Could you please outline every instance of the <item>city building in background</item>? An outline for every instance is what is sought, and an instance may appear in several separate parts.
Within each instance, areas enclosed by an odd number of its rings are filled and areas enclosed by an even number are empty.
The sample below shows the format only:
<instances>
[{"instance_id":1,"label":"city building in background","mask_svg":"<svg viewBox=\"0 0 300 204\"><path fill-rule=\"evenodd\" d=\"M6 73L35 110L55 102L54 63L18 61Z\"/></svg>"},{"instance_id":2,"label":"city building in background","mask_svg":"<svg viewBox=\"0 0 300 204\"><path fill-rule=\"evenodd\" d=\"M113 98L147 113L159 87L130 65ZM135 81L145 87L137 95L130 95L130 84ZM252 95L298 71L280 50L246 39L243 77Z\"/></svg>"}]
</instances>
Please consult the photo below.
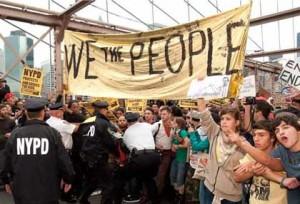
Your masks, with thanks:
<instances>
[{"instance_id":1,"label":"city building in background","mask_svg":"<svg viewBox=\"0 0 300 204\"><path fill-rule=\"evenodd\" d=\"M17 30L15 31L11 31L10 35L7 37L5 37L6 41L15 49L17 54L21 56L33 45L33 41L32 39L27 37L23 31ZM20 82L16 81L21 79L23 68L23 64L19 63L9 74L12 78L17 79L17 80L12 80L14 79L8 78L7 77L7 81L10 87L12 92L14 92L18 97L20 94ZM13 64L15 63L16 59L15 53L9 48L6 44L4 48L5 52L5 71L8 71ZM30 66L33 67L34 63L34 54L33 49L27 56L24 60L25 63Z\"/></svg>"},{"instance_id":2,"label":"city building in background","mask_svg":"<svg viewBox=\"0 0 300 204\"><path fill-rule=\"evenodd\" d=\"M50 94L55 91L55 67L54 65L50 65L50 61L48 60L41 62L41 67L43 71L43 77L44 75L43 82L42 95L46 97Z\"/></svg>"}]
</instances>

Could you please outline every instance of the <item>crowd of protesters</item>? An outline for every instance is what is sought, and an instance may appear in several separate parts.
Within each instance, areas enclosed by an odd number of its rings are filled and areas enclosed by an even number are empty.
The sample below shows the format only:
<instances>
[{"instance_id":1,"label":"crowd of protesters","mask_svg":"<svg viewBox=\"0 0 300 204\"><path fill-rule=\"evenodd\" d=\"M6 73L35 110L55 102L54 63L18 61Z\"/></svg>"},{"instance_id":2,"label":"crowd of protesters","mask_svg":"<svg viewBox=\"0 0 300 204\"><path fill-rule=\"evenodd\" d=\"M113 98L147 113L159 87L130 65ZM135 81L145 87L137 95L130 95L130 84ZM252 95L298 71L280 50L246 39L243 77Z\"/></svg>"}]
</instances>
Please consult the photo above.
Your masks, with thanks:
<instances>
[{"instance_id":1,"label":"crowd of protesters","mask_svg":"<svg viewBox=\"0 0 300 204\"><path fill-rule=\"evenodd\" d=\"M214 106L203 99L198 99L198 107L194 109L182 109L174 103L165 104L161 101L154 101L140 114L125 111L123 106L113 111L116 121L108 120L108 104L103 101L94 101L95 114L90 114L82 105L81 99L67 101L63 104L61 98L54 101L49 100L45 110L45 120L48 125L58 131L63 145L72 162L74 171L70 185L70 189L61 192L60 199L69 202L89 203L89 196L99 188L102 192L102 203L181 203L222 204L240 203L261 204L265 203L280 204L294 204L299 203L300 197L300 123L298 122L300 114L300 100L295 97L288 108L278 110L266 99L262 97L257 97L250 100L234 100L230 103L221 107ZM5 80L1 79L0 92L0 175L6 186L10 184L5 182L6 174L11 172L6 171L7 144L12 134L29 120L27 112L30 105L24 109L25 100L18 99L10 92Z\"/></svg>"}]
</instances>

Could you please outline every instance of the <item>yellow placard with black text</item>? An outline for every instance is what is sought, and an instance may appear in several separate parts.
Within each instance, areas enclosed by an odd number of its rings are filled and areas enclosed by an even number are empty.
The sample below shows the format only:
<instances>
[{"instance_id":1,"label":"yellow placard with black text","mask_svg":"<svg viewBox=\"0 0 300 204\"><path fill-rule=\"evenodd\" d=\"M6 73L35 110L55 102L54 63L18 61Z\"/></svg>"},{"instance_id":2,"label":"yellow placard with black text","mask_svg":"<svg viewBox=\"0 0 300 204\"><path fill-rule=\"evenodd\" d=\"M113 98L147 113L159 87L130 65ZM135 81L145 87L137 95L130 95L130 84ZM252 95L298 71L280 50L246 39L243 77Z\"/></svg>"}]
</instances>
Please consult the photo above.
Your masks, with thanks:
<instances>
[{"instance_id":1,"label":"yellow placard with black text","mask_svg":"<svg viewBox=\"0 0 300 204\"><path fill-rule=\"evenodd\" d=\"M23 68L23 72L21 80L21 84L20 93L23 95L40 97L41 95L43 80L43 73L41 69L31 68L26 66Z\"/></svg>"},{"instance_id":2,"label":"yellow placard with black text","mask_svg":"<svg viewBox=\"0 0 300 204\"><path fill-rule=\"evenodd\" d=\"M179 104L178 105L183 108L188 108L197 109L197 100L182 99L184 100L179 100Z\"/></svg>"},{"instance_id":3,"label":"yellow placard with black text","mask_svg":"<svg viewBox=\"0 0 300 204\"><path fill-rule=\"evenodd\" d=\"M139 99L128 99L125 101L126 107L126 112L137 112L141 114L142 114L145 109L147 105L147 100Z\"/></svg>"}]
</instances>

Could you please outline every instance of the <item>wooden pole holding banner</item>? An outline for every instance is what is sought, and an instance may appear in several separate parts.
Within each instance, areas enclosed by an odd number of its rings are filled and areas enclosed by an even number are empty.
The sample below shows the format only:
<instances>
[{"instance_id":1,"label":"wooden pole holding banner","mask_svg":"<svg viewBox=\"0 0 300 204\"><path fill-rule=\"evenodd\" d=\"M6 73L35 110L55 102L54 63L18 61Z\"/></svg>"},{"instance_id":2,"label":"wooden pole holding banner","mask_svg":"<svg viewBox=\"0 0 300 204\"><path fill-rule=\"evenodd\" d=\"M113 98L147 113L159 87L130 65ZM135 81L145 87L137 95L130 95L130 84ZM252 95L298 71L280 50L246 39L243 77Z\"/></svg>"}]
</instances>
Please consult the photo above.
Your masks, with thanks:
<instances>
[{"instance_id":1,"label":"wooden pole holding banner","mask_svg":"<svg viewBox=\"0 0 300 204\"><path fill-rule=\"evenodd\" d=\"M62 95L63 97L62 96L63 104L65 101L63 83L63 68L61 54L61 43L63 40L64 36L64 32L67 28L70 21L71 16L76 12L85 7L91 3L95 1L93 0L81 0L79 1L78 1L71 7L62 13L58 16L61 21L61 25L55 27L55 75L56 81L55 79L56 87L56 91L57 93Z\"/></svg>"},{"instance_id":2,"label":"wooden pole holding banner","mask_svg":"<svg viewBox=\"0 0 300 204\"><path fill-rule=\"evenodd\" d=\"M63 73L62 69L61 52L61 45L62 39L57 36L61 35L60 33L60 29L61 28L57 27L55 29L55 76L56 92L59 94L63 94Z\"/></svg>"}]
</instances>

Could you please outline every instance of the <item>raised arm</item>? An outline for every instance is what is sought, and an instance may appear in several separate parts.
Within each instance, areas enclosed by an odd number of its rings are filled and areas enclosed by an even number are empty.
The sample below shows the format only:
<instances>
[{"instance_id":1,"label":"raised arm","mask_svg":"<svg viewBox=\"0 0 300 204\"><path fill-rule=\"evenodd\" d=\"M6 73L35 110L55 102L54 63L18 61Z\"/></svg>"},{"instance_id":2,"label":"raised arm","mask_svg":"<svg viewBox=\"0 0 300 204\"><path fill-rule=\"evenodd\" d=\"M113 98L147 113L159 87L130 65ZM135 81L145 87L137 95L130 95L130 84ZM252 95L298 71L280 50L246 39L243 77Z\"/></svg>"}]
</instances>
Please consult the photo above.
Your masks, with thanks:
<instances>
[{"instance_id":1,"label":"raised arm","mask_svg":"<svg viewBox=\"0 0 300 204\"><path fill-rule=\"evenodd\" d=\"M246 132L247 131L251 131L252 127L251 120L251 105L243 105L244 109L245 109L245 113L244 117L243 126Z\"/></svg>"},{"instance_id":2,"label":"raised arm","mask_svg":"<svg viewBox=\"0 0 300 204\"><path fill-rule=\"evenodd\" d=\"M238 136L240 135L236 133L232 133L229 138L230 138L231 142L236 144L238 146L244 151L246 152L254 159L258 162L266 166L275 171L283 171L283 166L280 160L281 159L273 158L271 156L264 152L254 147L249 143L245 140L245 138Z\"/></svg>"},{"instance_id":3,"label":"raised arm","mask_svg":"<svg viewBox=\"0 0 300 204\"><path fill-rule=\"evenodd\" d=\"M201 126L205 133L208 137L210 139L216 136L220 130L220 129L219 125L216 124L212 117L210 112L206 107L206 103L204 99L203 98L199 98L201 99L198 99L198 111L200 112L201 122Z\"/></svg>"}]
</instances>

